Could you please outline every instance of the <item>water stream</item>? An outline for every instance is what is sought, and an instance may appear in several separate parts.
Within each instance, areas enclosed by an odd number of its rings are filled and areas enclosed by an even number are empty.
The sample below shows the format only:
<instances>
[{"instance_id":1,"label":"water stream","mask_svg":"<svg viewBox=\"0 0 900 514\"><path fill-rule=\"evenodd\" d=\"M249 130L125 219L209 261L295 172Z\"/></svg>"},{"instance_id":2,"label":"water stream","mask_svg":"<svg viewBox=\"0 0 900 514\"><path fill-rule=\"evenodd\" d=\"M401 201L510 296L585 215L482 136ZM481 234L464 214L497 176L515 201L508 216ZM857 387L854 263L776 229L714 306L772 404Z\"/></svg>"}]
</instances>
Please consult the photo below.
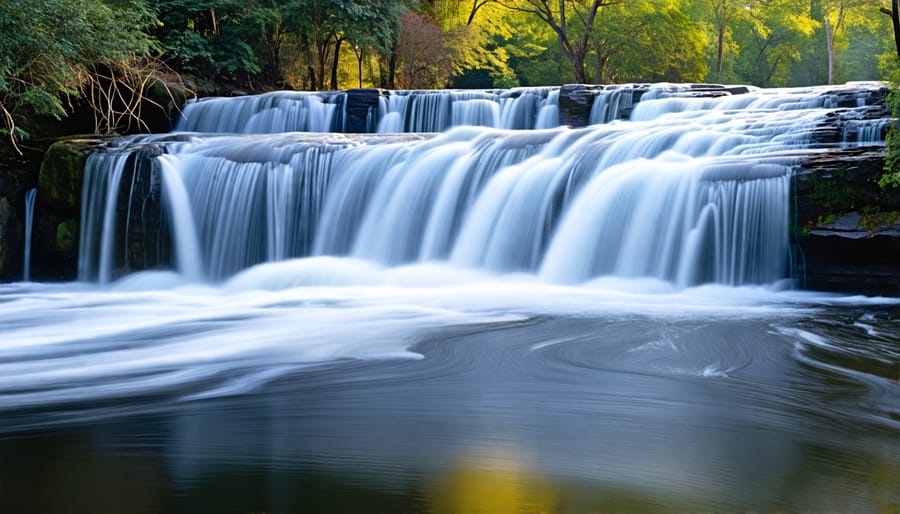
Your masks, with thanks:
<instances>
[{"instance_id":1,"label":"water stream","mask_svg":"<svg viewBox=\"0 0 900 514\"><path fill-rule=\"evenodd\" d=\"M31 245L33 229L34 211L37 193L37 189L33 188L26 192L25 199L25 224L24 247L23 274L23 281L30 281L31 257Z\"/></svg>"},{"instance_id":2,"label":"water stream","mask_svg":"<svg viewBox=\"0 0 900 514\"><path fill-rule=\"evenodd\" d=\"M883 145L882 129L866 101L881 85L764 90L697 98L689 87L647 86L638 98L628 88L608 88L593 98L589 127L560 127L559 88L471 92L397 92L381 98L370 113L371 131L442 130L438 133L344 134L346 100L340 94L284 93L193 102L180 133L124 137L86 161L78 282L0 284L0 512L452 512L893 511L900 503L900 300L796 291L788 268L790 176L800 159L853 145ZM837 118L853 121L843 130L829 130Z\"/></svg>"}]
</instances>

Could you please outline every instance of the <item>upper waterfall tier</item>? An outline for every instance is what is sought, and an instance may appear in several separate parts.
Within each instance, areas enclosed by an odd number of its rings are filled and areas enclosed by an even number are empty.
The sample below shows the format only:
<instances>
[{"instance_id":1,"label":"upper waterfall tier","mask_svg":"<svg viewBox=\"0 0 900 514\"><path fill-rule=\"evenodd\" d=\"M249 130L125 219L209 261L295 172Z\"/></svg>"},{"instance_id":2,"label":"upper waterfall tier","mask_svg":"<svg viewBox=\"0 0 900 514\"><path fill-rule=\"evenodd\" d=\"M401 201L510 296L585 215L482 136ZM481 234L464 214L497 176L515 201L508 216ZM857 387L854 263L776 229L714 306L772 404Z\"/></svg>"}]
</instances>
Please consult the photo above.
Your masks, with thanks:
<instances>
[{"instance_id":1,"label":"upper waterfall tier","mask_svg":"<svg viewBox=\"0 0 900 514\"><path fill-rule=\"evenodd\" d=\"M220 135L181 133L124 138L114 147L89 157L85 173L80 256L80 278L107 282L135 268L170 266L195 279L222 280L256 264L308 256L345 256L390 267L412 263L443 262L455 267L506 273L527 273L555 283L577 283L603 276L661 280L682 287L711 282L732 285L771 283L787 273L789 184L792 166L806 155L839 146L882 143L885 110L873 104L885 88L871 84L842 87L749 91L742 94L696 98L689 87L653 86L631 108L631 119L582 127L516 131L482 127L458 127L439 134L322 134ZM283 97L318 103L320 96L308 94L280 94L220 101L222 106L256 105ZM612 93L594 98L593 114L602 119L623 105ZM392 98L406 110L415 98L413 94ZM429 98L457 98L455 92L433 92ZM487 102L472 96L459 102ZM547 100L559 91L547 90Z\"/></svg>"},{"instance_id":2,"label":"upper waterfall tier","mask_svg":"<svg viewBox=\"0 0 900 514\"><path fill-rule=\"evenodd\" d=\"M176 130L189 132L220 133L342 132L349 133L441 132L456 126L471 125L516 130L553 128L561 125L576 127L629 119L647 120L671 112L687 110L711 110L760 109L789 110L815 108L857 107L882 103L888 89L881 84L858 84L853 87L827 87L784 89L763 89L740 86L731 87L701 84L631 84L610 86L572 85L557 87L521 88L506 90L423 90L395 91L375 89L360 89L338 92L275 92L258 95L224 98L207 98L186 103Z\"/></svg>"}]
</instances>

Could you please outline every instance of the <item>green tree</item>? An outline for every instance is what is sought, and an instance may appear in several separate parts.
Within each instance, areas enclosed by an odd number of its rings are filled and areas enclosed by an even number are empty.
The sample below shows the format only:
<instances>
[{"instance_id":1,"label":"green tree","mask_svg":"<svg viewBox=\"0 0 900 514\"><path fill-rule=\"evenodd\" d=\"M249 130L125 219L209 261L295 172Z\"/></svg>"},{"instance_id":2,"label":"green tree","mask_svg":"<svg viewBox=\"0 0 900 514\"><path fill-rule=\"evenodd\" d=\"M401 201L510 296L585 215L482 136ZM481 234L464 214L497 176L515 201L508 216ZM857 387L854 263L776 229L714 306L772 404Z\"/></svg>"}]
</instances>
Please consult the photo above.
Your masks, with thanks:
<instances>
[{"instance_id":1,"label":"green tree","mask_svg":"<svg viewBox=\"0 0 900 514\"><path fill-rule=\"evenodd\" d=\"M163 48L163 58L177 70L199 77L210 78L217 82L236 82L248 84L251 77L261 71L254 48L248 43L247 28L261 23L248 22L243 2L232 0L160 0L155 3L159 22L155 33Z\"/></svg>"},{"instance_id":2,"label":"green tree","mask_svg":"<svg viewBox=\"0 0 900 514\"><path fill-rule=\"evenodd\" d=\"M879 63L886 54L890 57L895 57L891 37L890 20L885 17L877 17L870 20L872 24L856 25L847 29L845 45L837 50L835 60L835 83L841 83L853 80L879 80L883 78Z\"/></svg>"},{"instance_id":3,"label":"green tree","mask_svg":"<svg viewBox=\"0 0 900 514\"><path fill-rule=\"evenodd\" d=\"M410 3L403 1L357 0L353 13L344 28L345 38L351 45L356 59L358 87L362 87L363 75L363 64L366 56L375 56L384 68L380 74L383 78L381 82L382 87L393 87L396 64L395 52L401 29L401 16L412 8Z\"/></svg>"},{"instance_id":4,"label":"green tree","mask_svg":"<svg viewBox=\"0 0 900 514\"><path fill-rule=\"evenodd\" d=\"M748 0L744 2L736 2L732 0L698 0L690 13L706 27L709 34L707 48L711 49L710 70L707 80L718 82L729 82L735 80L733 68L734 60L741 51L734 37L735 31L740 31L742 27L748 27L752 22L751 12L758 11L764 7L759 0Z\"/></svg>"},{"instance_id":5,"label":"green tree","mask_svg":"<svg viewBox=\"0 0 900 514\"><path fill-rule=\"evenodd\" d=\"M521 85L531 86L556 85L575 82L575 77L572 66L561 52L556 41L556 34L536 17L520 12L509 12L505 17L510 27L511 36L503 39L501 44L509 56L508 61Z\"/></svg>"},{"instance_id":6,"label":"green tree","mask_svg":"<svg viewBox=\"0 0 900 514\"><path fill-rule=\"evenodd\" d=\"M707 72L707 65L703 57L706 35L702 25L693 21L686 13L684 3L680 0L632 0L607 7L603 23L596 28L591 56L595 62L593 81L599 83L642 81L658 81L683 82L702 81Z\"/></svg>"},{"instance_id":7,"label":"green tree","mask_svg":"<svg viewBox=\"0 0 900 514\"><path fill-rule=\"evenodd\" d=\"M404 0L381 1L377 0L293 0L284 2L280 11L285 29L284 35L288 52L282 52L281 68L291 85L305 89L318 90L327 88L336 89L341 86L339 78L343 52L353 51L357 65L357 83L362 84L362 69L366 56L376 56L382 68L381 87L392 87L396 64L395 49L399 36L401 15L410 9L411 2Z\"/></svg>"},{"instance_id":8,"label":"green tree","mask_svg":"<svg viewBox=\"0 0 900 514\"><path fill-rule=\"evenodd\" d=\"M810 17L810 0L760 0L758 4L753 4L753 8L748 10L748 16L739 23L734 31L735 44L739 50L735 64L735 78L739 81L766 87L788 85L792 83L792 68L802 57L804 49L808 47L810 39L818 23Z\"/></svg>"},{"instance_id":9,"label":"green tree","mask_svg":"<svg viewBox=\"0 0 900 514\"><path fill-rule=\"evenodd\" d=\"M141 121L133 104L153 82L153 69L146 60L154 44L147 31L154 21L152 14L140 0L119 1L114 5L98 0L6 0L0 4L0 114L3 120L1 132L7 136L12 147L18 151L17 142L28 134L20 128L24 119L34 115L62 118L70 112L68 99L83 97L96 112L98 129L113 130L120 121Z\"/></svg>"},{"instance_id":10,"label":"green tree","mask_svg":"<svg viewBox=\"0 0 900 514\"><path fill-rule=\"evenodd\" d=\"M881 5L880 0L820 0L821 22L824 33L827 59L827 84L833 84L835 80L836 57L838 52L847 49L848 43L846 36L854 27L865 26L872 28L873 22L879 21L878 11Z\"/></svg>"},{"instance_id":11,"label":"green tree","mask_svg":"<svg viewBox=\"0 0 900 514\"><path fill-rule=\"evenodd\" d=\"M498 0L499 3L509 9L528 13L535 16L552 29L556 36L560 50L572 65L576 81L580 83L587 83L589 75L586 66L588 55L592 48L596 49L596 23L602 8L608 5L619 3L624 0L571 0L554 2L550 0L521 0L517 2Z\"/></svg>"},{"instance_id":12,"label":"green tree","mask_svg":"<svg viewBox=\"0 0 900 514\"><path fill-rule=\"evenodd\" d=\"M513 87L518 85L514 71L508 64L509 56L507 49L503 43L516 37L509 23L512 17L510 13L496 3L480 0L471 6L457 0L432 0L426 3L424 11L434 19L444 34L443 43L450 59L451 75L457 77L469 72L484 72L490 79L490 87ZM479 16L474 15L481 10Z\"/></svg>"}]
</instances>

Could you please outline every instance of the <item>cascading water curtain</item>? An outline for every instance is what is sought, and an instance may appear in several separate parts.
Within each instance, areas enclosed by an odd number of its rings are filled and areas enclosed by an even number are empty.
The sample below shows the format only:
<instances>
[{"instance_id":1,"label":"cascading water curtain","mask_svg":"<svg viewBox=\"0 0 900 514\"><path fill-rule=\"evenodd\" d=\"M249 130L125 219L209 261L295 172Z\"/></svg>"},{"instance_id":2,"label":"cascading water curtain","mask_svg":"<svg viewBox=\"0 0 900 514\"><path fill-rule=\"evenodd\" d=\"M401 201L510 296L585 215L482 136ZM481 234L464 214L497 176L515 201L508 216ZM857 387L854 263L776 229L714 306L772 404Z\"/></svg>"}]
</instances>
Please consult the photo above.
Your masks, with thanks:
<instances>
[{"instance_id":1,"label":"cascading water curtain","mask_svg":"<svg viewBox=\"0 0 900 514\"><path fill-rule=\"evenodd\" d=\"M468 124L436 134L347 136L289 133L251 136L182 134L125 139L120 148L90 156L85 171L79 277L105 284L129 269L127 247L132 216L143 216L141 204L123 196L135 194L128 159L139 149L151 147L162 187L162 204L173 258L176 268L190 278L220 281L259 263L311 256L351 257L389 267L435 260L500 273L530 273L550 282L576 284L605 276L666 281L680 288L709 283L735 285L772 283L787 275L789 191L791 168L810 151L877 138L882 125L867 120L879 90L859 88L858 110L837 109L849 123L842 142L822 139L822 125L831 127L842 92L829 88L748 91L743 94L693 97L690 88L662 85L637 94L635 88L608 88L592 92L594 125L576 129L562 127L528 130L559 113L560 89L526 88L507 91L390 92L377 97L381 130L442 130L458 121ZM308 127L331 125L329 109L348 98L304 93L280 93L243 98L202 100L191 105L193 127L220 130L253 127L261 132L282 130L288 118Z\"/></svg>"},{"instance_id":2,"label":"cascading water curtain","mask_svg":"<svg viewBox=\"0 0 900 514\"><path fill-rule=\"evenodd\" d=\"M37 196L37 189L33 188L26 192L25 199L25 223L24 246L23 279L26 282L30 280L32 235L33 229L34 210Z\"/></svg>"}]
</instances>

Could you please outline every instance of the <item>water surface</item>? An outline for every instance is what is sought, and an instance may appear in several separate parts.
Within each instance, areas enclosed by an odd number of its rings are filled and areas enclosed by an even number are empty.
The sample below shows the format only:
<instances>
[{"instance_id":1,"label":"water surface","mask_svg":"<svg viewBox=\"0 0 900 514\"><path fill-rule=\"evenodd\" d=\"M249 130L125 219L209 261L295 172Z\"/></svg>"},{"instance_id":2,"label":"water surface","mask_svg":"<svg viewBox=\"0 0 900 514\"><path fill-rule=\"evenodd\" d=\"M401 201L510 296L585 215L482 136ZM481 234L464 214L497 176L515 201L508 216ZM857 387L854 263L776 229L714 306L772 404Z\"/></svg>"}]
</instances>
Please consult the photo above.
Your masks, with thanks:
<instances>
[{"instance_id":1,"label":"water surface","mask_svg":"<svg viewBox=\"0 0 900 514\"><path fill-rule=\"evenodd\" d=\"M464 512L733 511L891 512L900 506L900 359L900 306L893 300L780 291L772 287L737 288L709 286L677 291L665 282L601 279L575 287L550 286L527 276L499 276L427 264L397 269L344 259L307 259L260 266L219 285L187 284L170 272L136 274L109 286L18 284L0 286L0 512Z\"/></svg>"}]
</instances>

